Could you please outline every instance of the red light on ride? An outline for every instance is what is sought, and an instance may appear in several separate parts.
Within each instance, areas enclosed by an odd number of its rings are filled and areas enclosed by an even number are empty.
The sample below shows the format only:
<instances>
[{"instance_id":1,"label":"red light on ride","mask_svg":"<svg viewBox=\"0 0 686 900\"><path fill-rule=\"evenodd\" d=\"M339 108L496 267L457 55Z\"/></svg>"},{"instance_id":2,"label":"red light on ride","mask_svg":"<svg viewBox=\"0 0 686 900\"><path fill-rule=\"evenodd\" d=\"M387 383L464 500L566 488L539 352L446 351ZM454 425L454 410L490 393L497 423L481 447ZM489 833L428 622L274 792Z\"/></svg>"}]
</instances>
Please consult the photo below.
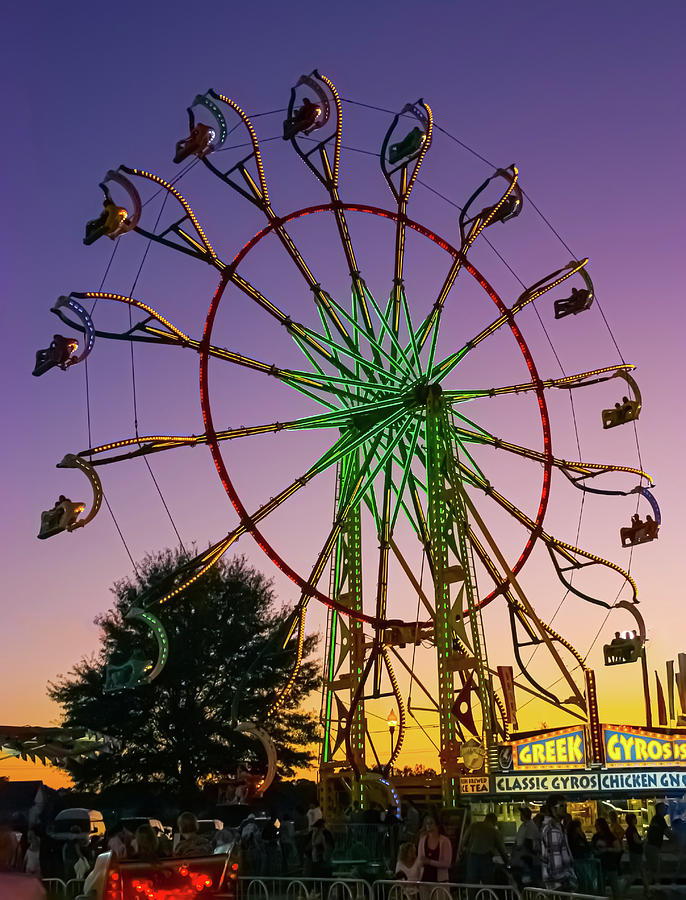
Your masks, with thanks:
<instances>
[{"instance_id":1,"label":"red light on ride","mask_svg":"<svg viewBox=\"0 0 686 900\"><path fill-rule=\"evenodd\" d=\"M233 871L237 871L238 869L238 863L235 863L235 861L232 865L232 869Z\"/></svg>"},{"instance_id":2,"label":"red light on ride","mask_svg":"<svg viewBox=\"0 0 686 900\"><path fill-rule=\"evenodd\" d=\"M188 867L183 865L181 866L180 866L178 870L179 874L183 877L187 877L189 873Z\"/></svg>"}]
</instances>

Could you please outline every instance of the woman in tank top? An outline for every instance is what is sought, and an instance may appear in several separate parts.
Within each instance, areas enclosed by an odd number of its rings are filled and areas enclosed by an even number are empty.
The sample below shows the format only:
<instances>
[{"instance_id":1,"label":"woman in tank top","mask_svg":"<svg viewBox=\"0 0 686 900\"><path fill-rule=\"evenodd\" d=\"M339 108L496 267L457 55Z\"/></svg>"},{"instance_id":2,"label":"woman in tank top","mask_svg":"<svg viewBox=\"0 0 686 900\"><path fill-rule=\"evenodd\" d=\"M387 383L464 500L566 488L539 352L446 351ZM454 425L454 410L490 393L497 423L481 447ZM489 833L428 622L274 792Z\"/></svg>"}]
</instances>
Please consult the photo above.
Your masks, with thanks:
<instances>
[{"instance_id":1,"label":"woman in tank top","mask_svg":"<svg viewBox=\"0 0 686 900\"><path fill-rule=\"evenodd\" d=\"M431 814L424 817L422 832L419 840L418 855L418 862L422 867L421 882L447 882L449 878L449 870L452 859L452 848L449 839L442 833L436 820Z\"/></svg>"}]
</instances>

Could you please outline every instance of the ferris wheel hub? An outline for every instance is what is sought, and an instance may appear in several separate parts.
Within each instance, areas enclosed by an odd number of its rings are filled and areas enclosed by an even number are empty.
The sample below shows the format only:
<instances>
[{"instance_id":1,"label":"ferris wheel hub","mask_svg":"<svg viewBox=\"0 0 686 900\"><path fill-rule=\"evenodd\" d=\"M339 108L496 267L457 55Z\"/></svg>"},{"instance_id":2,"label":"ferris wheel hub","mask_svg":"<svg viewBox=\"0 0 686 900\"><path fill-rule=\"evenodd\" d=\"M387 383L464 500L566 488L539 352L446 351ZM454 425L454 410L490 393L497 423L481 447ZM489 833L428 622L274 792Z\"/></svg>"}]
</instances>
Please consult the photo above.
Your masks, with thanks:
<instances>
[{"instance_id":1,"label":"ferris wheel hub","mask_svg":"<svg viewBox=\"0 0 686 900\"><path fill-rule=\"evenodd\" d=\"M414 387L414 397L415 401L423 405L431 400L435 401L439 399L443 392L442 386L438 383L429 384L425 382L422 382Z\"/></svg>"}]
</instances>

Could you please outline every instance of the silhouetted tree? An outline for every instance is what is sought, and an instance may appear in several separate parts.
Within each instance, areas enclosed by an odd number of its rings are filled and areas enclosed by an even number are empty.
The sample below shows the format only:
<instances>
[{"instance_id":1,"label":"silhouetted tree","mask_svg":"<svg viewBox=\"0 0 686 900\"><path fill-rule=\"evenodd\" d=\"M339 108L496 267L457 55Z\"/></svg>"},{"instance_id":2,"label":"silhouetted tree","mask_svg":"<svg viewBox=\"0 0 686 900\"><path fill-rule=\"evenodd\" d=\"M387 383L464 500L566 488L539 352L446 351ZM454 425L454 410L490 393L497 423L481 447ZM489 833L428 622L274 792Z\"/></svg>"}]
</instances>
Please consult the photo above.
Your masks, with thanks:
<instances>
[{"instance_id":1,"label":"silhouetted tree","mask_svg":"<svg viewBox=\"0 0 686 900\"><path fill-rule=\"evenodd\" d=\"M295 637L283 648L289 611L276 611L271 583L239 557L214 566L176 600L150 610L164 623L169 639L169 659L157 680L126 691L104 692L107 663L120 664L141 648L153 660L157 651L154 639L136 623L123 619L127 611L158 586L169 582L175 570L189 559L184 553L168 549L144 559L135 578L121 580L114 584L115 607L95 620L101 629L101 648L92 658L84 658L68 673L49 685L49 695L64 707L63 725L90 728L121 741L121 751L68 766L77 788L96 790L124 781L159 781L185 801L190 801L205 780L234 774L240 764L264 765L264 752L259 742L235 731L233 718L261 722L280 688L286 683L296 657ZM308 660L317 640L312 636L305 641L305 659L290 696L266 727L277 745L279 773L287 776L312 761L311 747L317 736L314 715L302 710L302 703L319 685L316 663Z\"/></svg>"}]
</instances>

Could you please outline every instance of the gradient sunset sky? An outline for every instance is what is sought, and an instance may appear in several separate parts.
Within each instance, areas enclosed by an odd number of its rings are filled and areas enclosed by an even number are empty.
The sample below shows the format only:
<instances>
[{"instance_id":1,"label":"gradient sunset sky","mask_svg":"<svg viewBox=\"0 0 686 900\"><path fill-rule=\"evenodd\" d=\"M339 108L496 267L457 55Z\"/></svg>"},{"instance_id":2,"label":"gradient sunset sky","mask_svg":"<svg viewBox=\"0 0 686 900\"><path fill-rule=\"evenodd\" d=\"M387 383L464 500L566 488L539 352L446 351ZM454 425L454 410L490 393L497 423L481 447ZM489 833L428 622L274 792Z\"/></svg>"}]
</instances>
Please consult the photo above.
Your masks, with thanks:
<instances>
[{"instance_id":1,"label":"gradient sunset sky","mask_svg":"<svg viewBox=\"0 0 686 900\"><path fill-rule=\"evenodd\" d=\"M114 246L107 240L83 247L83 227L102 206L98 184L106 170L124 163L174 178L173 146L187 131L185 107L209 86L232 97L251 115L282 109L297 78L316 67L333 80L343 98L393 110L422 96L431 104L437 124L497 165L518 164L522 186L578 257L586 256L602 309L625 359L635 364L644 404L638 430L642 466L653 475L664 522L658 541L636 550L630 558L648 628L650 674L686 647L683 625L684 418L683 385L683 261L686 128L683 109L685 8L682 2L543 3L349 2L345 4L129 2L107 5L76 2L15 5L6 16L3 68L6 132L3 144L2 268L4 279L3 504L5 511L0 624L0 723L53 724L60 713L45 695L45 684L99 646L94 617L109 606L112 581L130 572L130 561L105 507L86 529L38 543L39 514L61 493L86 500L81 476L53 468L63 455L87 447L84 366L31 378L35 351L64 329L48 311L60 293L98 289ZM237 524L206 447L154 457L154 470L184 541L202 548ZM201 432L196 356L158 348L135 351L140 434ZM437 134L408 213L453 242L458 241L456 208L493 169L442 134ZM136 287L136 297L159 309L195 337L200 335L217 274L153 246ZM134 559L175 542L174 532L141 460L101 470L104 488ZM100 342L89 359L93 444L133 435L129 346ZM262 226L259 214L199 165L179 184L227 260ZM526 285L569 262L570 254L528 204L521 216L487 235ZM225 451L249 504L257 505L317 457L300 436L275 453L267 443ZM569 373L620 362L598 308L556 323L550 294L539 308L559 359ZM256 117L274 207L279 213L327 200L323 191L279 136L282 114ZM637 466L640 460L632 425L603 433L599 410L618 401L621 387L604 385L578 393L579 440L583 459ZM633 625L612 616L588 656L598 675L602 721L642 723L639 666L602 670L602 636ZM303 572L315 562L332 503L329 487L275 522L272 537ZM215 379L221 425L275 421L281 396L248 375L229 373ZM618 530L636 508L631 498L591 498L585 503L578 544L626 568L630 552L619 547ZM267 360L284 361L283 334L235 305L232 297L219 315L220 343ZM342 155L341 194L345 200L393 206L374 157L350 150ZM521 358L503 335L466 372L461 387L487 387L527 380ZM408 237L408 295L420 312L429 308L447 260ZM481 420L507 440L536 447L541 441L531 399L486 408ZM364 275L383 300L393 274L389 238L355 220ZM343 285L333 231L304 222L292 231L322 279ZM356 150L377 150L391 117L346 102L343 144ZM606 613L568 596L554 624L586 654ZM550 619L564 595L542 552L527 565L521 579L542 618ZM545 528L563 540L576 541L580 495L557 473ZM497 486L530 512L541 480L535 463L496 461ZM128 294L146 245L141 236L122 239L104 288ZM447 321L446 347L458 346L493 313L469 286L466 306ZM554 453L564 458L579 458L567 395L551 399ZM510 306L522 290L504 264L483 244L473 259ZM270 296L291 291L292 275L266 253L245 270ZM543 378L557 377L561 370L532 311L520 323ZM291 605L299 594L247 538L236 547L274 581L280 601ZM486 617L491 665L513 661L506 631L490 612ZM59 772L2 760L0 774L59 782ZM523 544L522 534L498 518L493 527L511 556ZM533 704L523 718L533 727L568 723ZM621 583L593 574L583 583L613 601ZM126 328L125 311L98 308L100 327ZM400 765L424 761L419 745L410 740ZM397 591L403 617L413 618L416 599ZM310 629L323 631L325 616L313 608Z\"/></svg>"}]
</instances>

